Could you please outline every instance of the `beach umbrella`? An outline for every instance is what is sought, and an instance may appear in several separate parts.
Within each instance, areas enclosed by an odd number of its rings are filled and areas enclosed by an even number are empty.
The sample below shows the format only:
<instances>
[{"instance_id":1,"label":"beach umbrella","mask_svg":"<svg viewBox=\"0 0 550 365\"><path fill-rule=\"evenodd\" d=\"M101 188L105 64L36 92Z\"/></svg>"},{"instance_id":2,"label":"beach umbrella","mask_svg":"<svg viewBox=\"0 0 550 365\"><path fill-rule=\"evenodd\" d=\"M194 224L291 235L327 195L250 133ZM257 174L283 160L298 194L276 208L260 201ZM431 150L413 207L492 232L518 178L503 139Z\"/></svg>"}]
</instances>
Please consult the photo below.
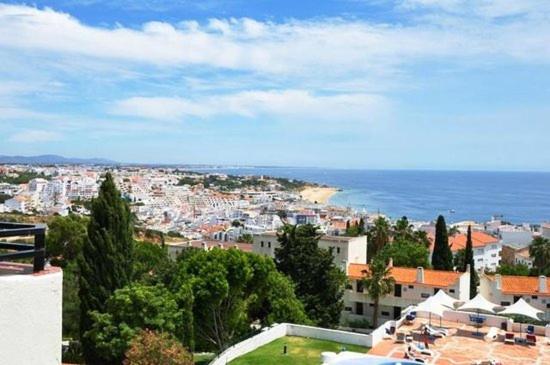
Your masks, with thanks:
<instances>
[{"instance_id":1,"label":"beach umbrella","mask_svg":"<svg viewBox=\"0 0 550 365\"><path fill-rule=\"evenodd\" d=\"M459 311L476 312L479 317L480 312L492 314L496 313L494 312L495 308L499 306L489 301L479 293L475 297L458 308ZM477 330L476 334L479 334L479 329L476 325Z\"/></svg>"},{"instance_id":2,"label":"beach umbrella","mask_svg":"<svg viewBox=\"0 0 550 365\"><path fill-rule=\"evenodd\" d=\"M441 325L441 320L443 316L443 312L448 309L448 308L437 302L437 300L433 298L435 297L431 297L426 300L425 301L420 303L415 307L417 311L420 311L429 313L429 323L431 326L431 315L433 314L439 317L440 319L440 327Z\"/></svg>"},{"instance_id":3,"label":"beach umbrella","mask_svg":"<svg viewBox=\"0 0 550 365\"><path fill-rule=\"evenodd\" d=\"M455 306L455 305L458 301L458 300L450 296L440 289L435 295L429 298L431 300L436 303L454 310Z\"/></svg>"},{"instance_id":4,"label":"beach umbrella","mask_svg":"<svg viewBox=\"0 0 550 365\"><path fill-rule=\"evenodd\" d=\"M535 308L529 304L521 297L518 301L511 305L506 307L503 311L499 312L499 314L510 315L520 315L528 317L536 320L540 320L538 315L543 313L542 311ZM522 324L520 321L520 337L522 332Z\"/></svg>"}]
</instances>

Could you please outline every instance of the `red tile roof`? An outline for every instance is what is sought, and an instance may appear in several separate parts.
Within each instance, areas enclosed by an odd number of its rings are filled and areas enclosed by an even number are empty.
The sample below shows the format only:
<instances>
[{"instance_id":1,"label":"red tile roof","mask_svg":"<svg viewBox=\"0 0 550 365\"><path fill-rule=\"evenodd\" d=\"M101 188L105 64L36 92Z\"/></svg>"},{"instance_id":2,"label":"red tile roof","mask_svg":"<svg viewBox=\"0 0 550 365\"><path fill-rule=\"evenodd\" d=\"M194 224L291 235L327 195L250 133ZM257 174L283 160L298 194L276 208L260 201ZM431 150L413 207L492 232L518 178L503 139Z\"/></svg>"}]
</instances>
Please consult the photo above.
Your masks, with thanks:
<instances>
[{"instance_id":1,"label":"red tile roof","mask_svg":"<svg viewBox=\"0 0 550 365\"><path fill-rule=\"evenodd\" d=\"M494 244L499 242L498 238L492 236L483 232L473 231L472 234L472 244L474 248L479 247L483 247L490 244ZM449 245L454 253L455 252L466 247L467 235L463 234L458 234L449 237Z\"/></svg>"},{"instance_id":2,"label":"red tile roof","mask_svg":"<svg viewBox=\"0 0 550 365\"><path fill-rule=\"evenodd\" d=\"M548 278L546 279L547 283L547 291L544 293L539 292L539 277L516 276L506 275L502 275L501 278L501 289L502 293L506 294L515 295L513 294L521 295L525 294L530 295L539 295L541 294L550 296L549 288L550 290L550 279ZM495 280L495 276L491 276L491 280Z\"/></svg>"},{"instance_id":3,"label":"red tile roof","mask_svg":"<svg viewBox=\"0 0 550 365\"><path fill-rule=\"evenodd\" d=\"M423 285L442 287L447 287L453 285L460 277L463 274L459 272L444 271L424 269L424 280ZM394 267L391 270L391 274L397 283L408 284L419 284L416 280L417 270L416 268ZM349 264L348 277L352 279L362 279L365 275L363 272L368 269L368 265L364 264Z\"/></svg>"}]
</instances>

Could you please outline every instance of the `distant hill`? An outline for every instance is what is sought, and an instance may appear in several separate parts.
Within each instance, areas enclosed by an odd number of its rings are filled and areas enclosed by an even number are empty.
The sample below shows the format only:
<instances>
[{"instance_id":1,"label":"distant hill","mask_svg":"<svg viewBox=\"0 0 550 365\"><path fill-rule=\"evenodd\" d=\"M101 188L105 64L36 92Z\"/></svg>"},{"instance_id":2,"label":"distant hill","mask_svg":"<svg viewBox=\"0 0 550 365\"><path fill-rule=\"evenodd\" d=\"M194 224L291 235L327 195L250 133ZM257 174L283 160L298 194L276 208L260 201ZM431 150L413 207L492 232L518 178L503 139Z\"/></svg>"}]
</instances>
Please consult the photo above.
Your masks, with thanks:
<instances>
[{"instance_id":1,"label":"distant hill","mask_svg":"<svg viewBox=\"0 0 550 365\"><path fill-rule=\"evenodd\" d=\"M106 159L96 158L69 158L57 155L49 155L27 156L12 156L0 155L0 164L27 164L31 165L64 164L103 165L110 165L119 164L115 161Z\"/></svg>"}]
</instances>

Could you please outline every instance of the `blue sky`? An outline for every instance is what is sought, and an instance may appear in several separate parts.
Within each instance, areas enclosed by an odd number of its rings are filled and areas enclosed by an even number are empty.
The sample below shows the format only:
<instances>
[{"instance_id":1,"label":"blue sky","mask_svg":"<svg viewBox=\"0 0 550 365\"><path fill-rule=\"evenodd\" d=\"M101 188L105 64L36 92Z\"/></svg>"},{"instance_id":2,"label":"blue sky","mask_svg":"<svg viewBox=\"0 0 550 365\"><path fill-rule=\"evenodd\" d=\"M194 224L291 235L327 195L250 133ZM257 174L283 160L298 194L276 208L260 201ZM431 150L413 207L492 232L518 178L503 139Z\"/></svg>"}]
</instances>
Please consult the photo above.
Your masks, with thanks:
<instances>
[{"instance_id":1,"label":"blue sky","mask_svg":"<svg viewBox=\"0 0 550 365\"><path fill-rule=\"evenodd\" d=\"M53 153L77 157L103 157L125 162L248 164L353 168L528 170L550 171L550 1L536 0L331 0L324 1L158 0L37 0L26 3L16 1L0 2L0 126L0 154L34 154Z\"/></svg>"}]
</instances>

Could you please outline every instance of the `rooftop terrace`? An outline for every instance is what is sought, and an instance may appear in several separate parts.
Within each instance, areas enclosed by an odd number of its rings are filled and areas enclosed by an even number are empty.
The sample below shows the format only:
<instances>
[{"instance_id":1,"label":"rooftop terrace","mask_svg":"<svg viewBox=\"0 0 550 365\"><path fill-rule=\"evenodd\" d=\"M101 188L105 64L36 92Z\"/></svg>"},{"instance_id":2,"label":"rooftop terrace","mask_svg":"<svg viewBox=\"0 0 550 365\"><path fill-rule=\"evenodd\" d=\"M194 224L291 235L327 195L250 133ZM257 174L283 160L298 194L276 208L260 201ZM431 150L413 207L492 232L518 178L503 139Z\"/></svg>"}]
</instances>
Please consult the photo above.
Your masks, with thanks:
<instances>
[{"instance_id":1,"label":"rooftop terrace","mask_svg":"<svg viewBox=\"0 0 550 365\"><path fill-rule=\"evenodd\" d=\"M505 365L539 365L550 364L550 346L544 336L537 336L537 345L508 344L504 343L505 330L498 330L498 338L492 342L484 339L485 334L489 331L489 327L483 327L479 330L481 335L475 336L476 328L467 324L448 321L443 321L441 325L449 330L449 336L429 340L429 350L433 351L433 356L427 359L429 364L448 365L468 365L473 364L477 361L496 360ZM398 343L393 339L384 339L369 351L370 354L404 359L407 345L402 343ZM412 334L414 343L424 343L425 338L421 333L421 326L429 321L424 318L417 318L414 324L400 326L398 331ZM439 320L433 320L432 324L439 324ZM515 333L516 337L520 337L519 333Z\"/></svg>"}]
</instances>

